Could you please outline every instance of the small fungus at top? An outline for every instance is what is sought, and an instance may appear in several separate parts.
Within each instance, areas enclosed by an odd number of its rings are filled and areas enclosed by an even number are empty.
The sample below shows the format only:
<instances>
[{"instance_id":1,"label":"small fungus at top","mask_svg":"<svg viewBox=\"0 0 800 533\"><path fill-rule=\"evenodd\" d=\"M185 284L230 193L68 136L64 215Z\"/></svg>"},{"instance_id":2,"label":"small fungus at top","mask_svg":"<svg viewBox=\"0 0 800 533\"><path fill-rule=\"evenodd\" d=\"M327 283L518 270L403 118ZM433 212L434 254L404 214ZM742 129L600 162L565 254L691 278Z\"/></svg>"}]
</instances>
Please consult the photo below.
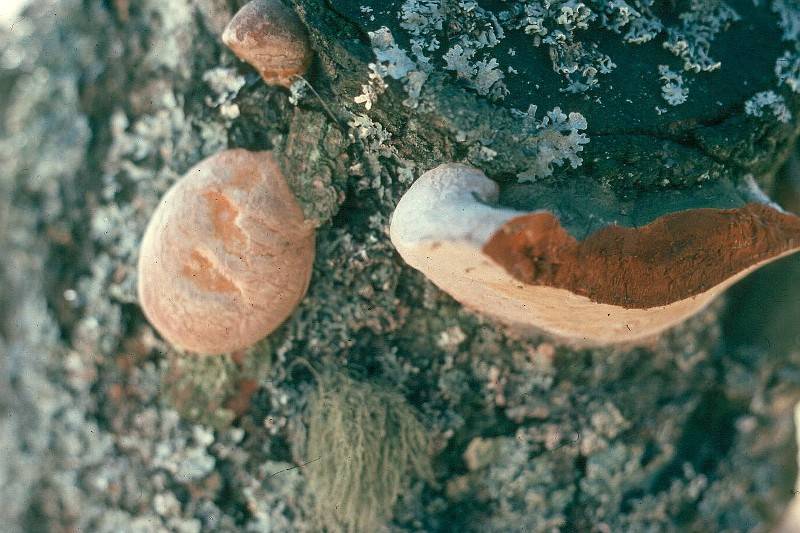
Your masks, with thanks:
<instances>
[{"instance_id":1,"label":"small fungus at top","mask_svg":"<svg viewBox=\"0 0 800 533\"><path fill-rule=\"evenodd\" d=\"M267 84L289 87L297 76L302 76L310 65L313 55L306 29L296 13L279 0L253 0L245 5L230 21L222 36L223 42L241 59L256 68Z\"/></svg>"}]
</instances>

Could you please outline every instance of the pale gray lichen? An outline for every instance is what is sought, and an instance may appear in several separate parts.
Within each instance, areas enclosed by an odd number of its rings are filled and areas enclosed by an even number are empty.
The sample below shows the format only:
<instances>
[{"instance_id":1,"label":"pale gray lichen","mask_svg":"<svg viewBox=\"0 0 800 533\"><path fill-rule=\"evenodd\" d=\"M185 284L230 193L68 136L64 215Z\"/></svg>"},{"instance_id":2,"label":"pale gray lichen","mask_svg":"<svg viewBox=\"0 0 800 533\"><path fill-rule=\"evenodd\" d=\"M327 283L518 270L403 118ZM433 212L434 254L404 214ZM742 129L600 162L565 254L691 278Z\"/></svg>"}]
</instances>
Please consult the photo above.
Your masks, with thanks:
<instances>
[{"instance_id":1,"label":"pale gray lichen","mask_svg":"<svg viewBox=\"0 0 800 533\"><path fill-rule=\"evenodd\" d=\"M399 15L402 20L400 25L405 29L416 39L411 41L429 51L436 51L441 45L436 37L429 37L442 30L445 17L445 7L441 0L407 0L402 4Z\"/></svg>"},{"instance_id":2,"label":"pale gray lichen","mask_svg":"<svg viewBox=\"0 0 800 533\"><path fill-rule=\"evenodd\" d=\"M373 50L377 62L369 64L369 79L367 84L362 85L362 93L354 99L355 103L363 104L368 111L377 102L377 98L386 90L387 86L384 79L388 77L392 79L404 81L409 98L404 102L410 107L417 107L422 86L427 78L427 72L428 68L424 56L418 50L416 62L411 59L406 52L397 45L389 28L383 27L369 34Z\"/></svg>"},{"instance_id":3,"label":"pale gray lichen","mask_svg":"<svg viewBox=\"0 0 800 533\"><path fill-rule=\"evenodd\" d=\"M673 71L666 65L659 65L658 68L660 79L665 83L662 87L662 96L670 105L675 106L685 103L688 98L688 88L684 87L684 81L681 75Z\"/></svg>"},{"instance_id":4,"label":"pale gray lichen","mask_svg":"<svg viewBox=\"0 0 800 533\"><path fill-rule=\"evenodd\" d=\"M759 117L763 116L765 108L771 112L775 119L782 123L788 123L791 119L792 115L787 106L784 98L773 91L763 91L756 94L751 98L745 102L745 114L752 116Z\"/></svg>"},{"instance_id":5,"label":"pale gray lichen","mask_svg":"<svg viewBox=\"0 0 800 533\"><path fill-rule=\"evenodd\" d=\"M785 51L783 55L776 60L775 67L775 72L780 84L786 84L794 93L800 93L800 7L796 3L783 0L773 0L772 9L779 17L779 25L782 30L782 39L793 45L791 49Z\"/></svg>"},{"instance_id":6,"label":"pale gray lichen","mask_svg":"<svg viewBox=\"0 0 800 533\"><path fill-rule=\"evenodd\" d=\"M724 0L706 2L688 1L675 21L662 21L655 13L652 1L593 1L562 0L551 2L526 1L490 9L473 1L409 0L401 3L396 13L403 35L394 35L386 26L369 33L377 61L370 66L370 77L356 101L371 110L390 78L400 80L409 96L404 104L425 111L432 111L435 96L424 91L432 75L439 84L441 71L450 73L472 91L491 100L506 98L513 77L520 75L519 69L504 65L508 57L495 53L512 32L522 32L531 37L533 46L547 49L554 71L564 77L562 92L581 93L588 91L616 67L613 60L591 37L598 29L616 32L623 41L635 46L662 36L663 46L681 59L683 72L670 65L660 65L659 74L663 82L662 95L668 106L654 106L655 112L661 116L669 106L685 104L690 97L689 88L694 75L719 69L722 63L713 58L712 45L720 34L739 21L740 15ZM561 130L564 140L540 130L544 138L538 140L533 132L520 142L532 156L542 153L543 159L534 169L513 171L525 181L552 175L555 166L568 162L573 168L583 162L578 154L589 137L573 128ZM466 159L476 165L496 162L497 149L491 135L481 135L467 145ZM789 85L794 76L780 73Z\"/></svg>"},{"instance_id":7,"label":"pale gray lichen","mask_svg":"<svg viewBox=\"0 0 800 533\"><path fill-rule=\"evenodd\" d=\"M246 82L243 76L237 74L235 69L218 67L205 72L202 78L216 96L212 98L210 95L206 97L206 104L210 107L219 109L221 115L225 118L231 120L238 118L241 113L237 104L233 102L239 92L244 86Z\"/></svg>"},{"instance_id":8,"label":"pale gray lichen","mask_svg":"<svg viewBox=\"0 0 800 533\"><path fill-rule=\"evenodd\" d=\"M1 150L13 149L17 157L5 159L3 178L18 185L29 181L28 192L11 214L20 240L15 246L0 227L5 254L0 265L4 301L13 301L12 316L31 331L0 329L0 364L5 395L0 396L0 424L4 428L1 446L14 454L0 462L2 520L7 531L72 529L95 531L164 531L198 532L207 528L247 529L249 518L233 517L214 503L219 486L218 446L229 442L225 429L216 435L204 426L187 423L162 402L160 385L165 368L147 356L162 346L135 315L135 264L139 237L161 195L193 161L226 145L228 117L207 118L203 98L195 109L175 93L192 63L192 40L184 38L198 29L190 3L143 3L137 15L149 21L153 48L130 48L148 83L135 83L127 101L115 101L115 107L90 118L81 112L79 78L102 70L95 54L105 50L81 29L87 18L103 28L115 28L108 9L100 4L59 0L57 7L42 1L20 27L38 28L15 65L17 80L7 102L12 112L3 116ZM208 91L211 104L233 101L225 79L241 84L235 75L218 71L205 79L223 89ZM124 49L117 31L105 32L111 51ZM284 514L285 531L303 522L297 511ZM71 258L52 263L56 246L63 246ZM259 504L277 510L277 501L268 494ZM59 270L56 279L44 274L45 265ZM61 244L57 245L44 232L48 225ZM26 58L36 58L37 65L29 70ZM36 173L33 181L22 178L26 172ZM177 495L193 493L191 501ZM36 114L18 122L28 112Z\"/></svg>"},{"instance_id":9,"label":"pale gray lichen","mask_svg":"<svg viewBox=\"0 0 800 533\"><path fill-rule=\"evenodd\" d=\"M502 82L505 74L498 68L499 64L496 58L474 61L475 50L470 48L466 50L457 44L448 50L443 56L445 63L445 70L455 71L457 76L467 82L468 86L476 90L478 94L489 97L494 100L502 99L507 94L507 90Z\"/></svg>"},{"instance_id":10,"label":"pale gray lichen","mask_svg":"<svg viewBox=\"0 0 800 533\"><path fill-rule=\"evenodd\" d=\"M797 42L800 38L800 10L796 2L789 0L772 0L772 11L776 13L779 17L779 25L783 31L782 36L782 40Z\"/></svg>"},{"instance_id":11,"label":"pale gray lichen","mask_svg":"<svg viewBox=\"0 0 800 533\"><path fill-rule=\"evenodd\" d=\"M739 20L739 15L723 0L702 1L693 0L685 11L680 14L678 24L668 26L654 13L653 0L557 0L551 1L531 0L513 3L494 12L471 0L446 3L442 0L406 0L397 15L401 20L400 27L407 31L412 45L429 52L440 52L445 68L452 71L480 94L496 100L508 94L503 79L505 73L515 74L514 70L505 69L499 58L487 54L503 41L509 31L521 31L530 36L534 47L547 47L553 70L563 76L565 92L582 93L598 86L600 77L616 69L615 62L587 37L590 31L600 28L620 34L623 42L630 44L645 44L665 32L664 47L683 60L683 69L697 73L717 70L721 64L710 56L711 46L717 35ZM452 28L445 28L445 13L448 20L457 21ZM442 48L442 39L449 39L447 48Z\"/></svg>"},{"instance_id":12,"label":"pale gray lichen","mask_svg":"<svg viewBox=\"0 0 800 533\"><path fill-rule=\"evenodd\" d=\"M554 71L562 75L566 82L565 92L582 93L598 85L597 75L610 73L616 66L609 56L599 51L596 46L584 44L576 35L579 31L588 30L591 23L597 19L598 15L588 4L575 0L561 0L554 2L521 2L499 15L500 20L506 22L510 28L523 31L532 37L534 47L544 45L548 47ZM615 6L601 6L600 10L605 12L600 18L602 24L608 25L608 29L619 32L625 24L624 16L634 14L621 6L618 14L622 14L623 20L615 15Z\"/></svg>"},{"instance_id":13,"label":"pale gray lichen","mask_svg":"<svg viewBox=\"0 0 800 533\"><path fill-rule=\"evenodd\" d=\"M444 7L440 4L435 11L429 3L427 8L437 15L447 8L449 17L455 16L456 23L452 29L458 32L454 43L443 53L442 58L445 62L444 69L453 71L480 95L487 96L493 100L499 100L505 97L507 90L503 81L504 76L501 66L497 59L488 55L488 50L497 46L505 37L504 29L493 12L482 7L472 0L463 0L453 5ZM416 44L424 49L433 51L439 49L439 41L436 35L442 29L438 17L433 16L434 24L425 24L419 31L411 30L416 38ZM402 15L406 22L405 28L409 28L409 12L416 8L414 3L407 2L403 6Z\"/></svg>"},{"instance_id":14,"label":"pale gray lichen","mask_svg":"<svg viewBox=\"0 0 800 533\"><path fill-rule=\"evenodd\" d=\"M663 25L659 19L653 15L652 10L653 0L635 0L629 3L624 0L611 0L599 8L602 23L604 27L618 33L625 31L623 38L626 43L640 44L654 39L663 30Z\"/></svg>"},{"instance_id":15,"label":"pale gray lichen","mask_svg":"<svg viewBox=\"0 0 800 533\"><path fill-rule=\"evenodd\" d=\"M587 92L616 67L613 60L591 39L592 32L601 29L619 33L622 40L633 45L650 41L660 34L665 35L663 45L681 59L686 73L680 73L663 64L659 72L664 82L662 93L666 102L673 106L685 103L689 96L687 75L716 70L720 65L710 54L715 38L740 18L728 4L720 0L706 3L688 4L676 23L666 24L656 16L651 1L563 1L547 2L527 1L491 9L472 1L446 2L439 0L410 0L402 3L396 14L406 35L396 36L385 26L369 33L376 62L370 65L369 79L356 101L370 110L387 87L387 79L399 79L409 96L405 104L423 110L432 110L431 95L422 91L431 76L440 74L435 70L449 72L471 90L492 100L504 99L508 94L507 81L520 73L516 68L506 68L503 57L492 53L507 39L510 32L522 32L532 37L532 45L547 48L554 71L564 77L563 91L577 93ZM577 128L561 128L556 122L549 128L538 127L542 139L532 133L521 142L530 156L543 155L535 168L516 173L523 180L531 180L552 175L555 166L568 162L573 168L583 163L578 154L589 138ZM478 165L494 162L498 151L492 144L492 137L483 136L467 146L467 160ZM564 133L560 138L552 134L553 129ZM410 50L405 50L400 42L410 43ZM658 107L655 112L662 114L665 109ZM457 21L447 28L447 21Z\"/></svg>"},{"instance_id":16,"label":"pale gray lichen","mask_svg":"<svg viewBox=\"0 0 800 533\"><path fill-rule=\"evenodd\" d=\"M391 133L386 130L381 124L374 121L368 116L363 114L354 114L348 124L350 128L349 134L354 141L360 142L367 152L380 155L384 157L391 157L395 155L396 151L389 143L392 137Z\"/></svg>"},{"instance_id":17,"label":"pale gray lichen","mask_svg":"<svg viewBox=\"0 0 800 533\"><path fill-rule=\"evenodd\" d=\"M153 70L164 69L169 69L178 73L183 77L188 77L192 62L190 54L191 48L191 42L196 36L196 26L193 22L194 12L190 0L177 0L177 4L167 4L159 0L144 0L139 8L150 23L152 39L144 58L146 68Z\"/></svg>"},{"instance_id":18,"label":"pale gray lichen","mask_svg":"<svg viewBox=\"0 0 800 533\"><path fill-rule=\"evenodd\" d=\"M406 30L410 36L411 50L416 58L416 69L410 69L412 81L408 90L410 97L405 104L417 108L420 90L433 66L425 53L440 50L445 10L454 10L458 13L448 12L448 16L458 15L452 19L456 21L459 39L443 53L444 69L453 71L478 93L496 100L502 99L507 93L503 80L504 75L498 60L483 53L484 49L495 47L505 36L502 26L492 12L483 8L471 0L462 0L446 7L441 0L408 0L402 4L398 15L401 20L400 27ZM375 53L379 61L389 53L397 58L395 62L403 60L388 29L382 28L377 32L370 33ZM392 41L387 50L386 37L387 32Z\"/></svg>"},{"instance_id":19,"label":"pale gray lichen","mask_svg":"<svg viewBox=\"0 0 800 533\"><path fill-rule=\"evenodd\" d=\"M731 24L741 19L734 9L722 0L692 0L688 9L679 15L681 26L668 28L668 37L663 46L674 54L682 59L684 70L695 72L710 72L720 68L721 63L711 57L710 52L711 45L718 34L726 29Z\"/></svg>"},{"instance_id":20,"label":"pale gray lichen","mask_svg":"<svg viewBox=\"0 0 800 533\"><path fill-rule=\"evenodd\" d=\"M289 101L292 105L297 106L300 102L306 95L308 90L308 86L306 81L302 79L297 79L291 84L289 88L290 92Z\"/></svg>"},{"instance_id":21,"label":"pale gray lichen","mask_svg":"<svg viewBox=\"0 0 800 533\"><path fill-rule=\"evenodd\" d=\"M475 440L465 453L465 459L473 470L462 479L456 479L447 487L455 500L469 496L490 507L492 513L474 529L493 532L518 531L521 524L534 531L559 531L567 525L567 510L575 495L576 488L566 480L563 466L577 460L577 450L571 446L566 446L550 452L540 453L537 445L520 428L514 436L485 439L479 446Z\"/></svg>"},{"instance_id":22,"label":"pale gray lichen","mask_svg":"<svg viewBox=\"0 0 800 533\"><path fill-rule=\"evenodd\" d=\"M538 107L532 104L526 113L519 113L527 129L536 133L529 137L521 148L532 156L532 162L529 169L517 175L519 181L534 181L539 178L548 176L553 173L553 166L569 163L572 168L576 168L582 164L582 160L578 154L583 150L583 145L589 142L589 138L581 131L587 128L586 119L579 113L572 112L568 115L564 113L557 107L546 113L542 120L537 120L535 116Z\"/></svg>"},{"instance_id":23,"label":"pale gray lichen","mask_svg":"<svg viewBox=\"0 0 800 533\"><path fill-rule=\"evenodd\" d=\"M397 80L404 78L408 73L416 68L416 63L409 58L406 52L397 45L391 32L388 28L383 27L378 30L369 33L370 39L377 61L378 71L382 77L390 77Z\"/></svg>"},{"instance_id":24,"label":"pale gray lichen","mask_svg":"<svg viewBox=\"0 0 800 533\"><path fill-rule=\"evenodd\" d=\"M780 84L786 84L794 93L800 93L800 53L797 51L786 51L783 56L776 61L775 72Z\"/></svg>"},{"instance_id":25,"label":"pale gray lichen","mask_svg":"<svg viewBox=\"0 0 800 533\"><path fill-rule=\"evenodd\" d=\"M353 99L355 103L364 105L367 111L371 110L374 104L378 102L378 97L387 89L387 85L378 71L376 64L369 64L369 74L368 83L361 85L362 92Z\"/></svg>"}]
</instances>

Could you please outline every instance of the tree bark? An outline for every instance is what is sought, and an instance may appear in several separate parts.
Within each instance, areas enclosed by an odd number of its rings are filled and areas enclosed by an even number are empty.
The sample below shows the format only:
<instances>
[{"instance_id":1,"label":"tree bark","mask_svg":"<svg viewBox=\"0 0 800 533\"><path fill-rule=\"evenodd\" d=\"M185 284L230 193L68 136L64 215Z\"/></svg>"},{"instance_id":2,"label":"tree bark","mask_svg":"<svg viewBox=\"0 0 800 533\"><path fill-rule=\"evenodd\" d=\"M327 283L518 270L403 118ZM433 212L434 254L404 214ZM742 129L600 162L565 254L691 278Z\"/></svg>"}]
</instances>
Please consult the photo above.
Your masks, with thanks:
<instances>
[{"instance_id":1,"label":"tree bark","mask_svg":"<svg viewBox=\"0 0 800 533\"><path fill-rule=\"evenodd\" d=\"M800 99L774 78L775 61L787 46L777 36L778 14L751 1L731 2L743 20L713 41L722 69L691 78L689 101L673 108L663 101L656 66L677 59L663 48L664 35L632 49L611 32L599 36L618 66L589 93L566 93L547 52L515 33L495 52L531 67L516 77L505 71L509 95L495 101L444 67L441 49L416 101L409 103L408 79L385 78L386 87L369 110L357 102L376 59L369 32L386 25L402 48L411 42L396 15L403 2L295 0L292 4L308 28L317 59L297 89L300 101L283 88L268 87L220 43L221 30L242 2L222 0L40 0L0 36L0 92L3 96L0 191L0 302L0 487L2 521L8 531L311 531L320 527L308 472L323 462L347 457L331 471L351 475L347 452L307 456L308 410L319 372L334 372L404 400L427 432L433 476L401 464L405 488L381 515L390 531L767 531L778 522L792 494L796 472L793 409L800 396L799 259L789 258L761 270L693 319L644 344L594 349L564 345L542 334L520 333L465 309L401 261L386 230L395 204L420 173L442 162L467 161L500 183L504 205L530 209L534 187L545 187L566 203L596 203L608 211L640 206L643 221L707 198L702 188L733 183L749 174L788 207L800 197L796 158L787 166L799 122L747 115L744 103L759 91L778 91L792 115L800 113ZM140 237L163 192L194 164L222 149L274 150L307 217L317 226L317 255L311 286L303 303L279 330L245 353L202 359L174 352L147 323L136 301L136 265ZM530 106L581 113L588 123L581 165L556 164L532 184L523 178L541 153L539 131L519 118ZM678 12L663 6L662 19L679 25ZM480 8L502 10L505 2L486 2ZM457 18L442 29L455 39ZM753 52L742 55L740 44L749 38Z\"/></svg>"}]
</instances>

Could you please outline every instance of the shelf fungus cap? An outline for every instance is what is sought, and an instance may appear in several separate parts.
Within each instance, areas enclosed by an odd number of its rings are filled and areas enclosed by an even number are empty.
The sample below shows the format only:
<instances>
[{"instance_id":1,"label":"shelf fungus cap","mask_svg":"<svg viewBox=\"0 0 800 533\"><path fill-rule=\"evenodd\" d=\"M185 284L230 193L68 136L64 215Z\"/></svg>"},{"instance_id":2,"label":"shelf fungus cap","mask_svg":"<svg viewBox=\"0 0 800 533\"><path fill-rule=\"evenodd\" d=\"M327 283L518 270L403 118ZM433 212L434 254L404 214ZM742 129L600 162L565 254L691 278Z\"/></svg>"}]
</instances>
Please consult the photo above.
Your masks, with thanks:
<instances>
[{"instance_id":1,"label":"shelf fungus cap","mask_svg":"<svg viewBox=\"0 0 800 533\"><path fill-rule=\"evenodd\" d=\"M305 27L295 12L280 0L252 0L239 10L229 23L222 35L223 42L241 59L256 68L267 84L288 87L292 84L294 76L304 74L312 60L313 54Z\"/></svg>"},{"instance_id":2,"label":"shelf fungus cap","mask_svg":"<svg viewBox=\"0 0 800 533\"><path fill-rule=\"evenodd\" d=\"M166 193L152 216L141 243L138 271L138 291L140 303L151 324L171 343L183 349L203 354L218 354L246 348L272 332L293 312L308 288L315 250L314 231L304 220L303 214L271 153L235 149L218 153L195 166Z\"/></svg>"},{"instance_id":3,"label":"shelf fungus cap","mask_svg":"<svg viewBox=\"0 0 800 533\"><path fill-rule=\"evenodd\" d=\"M663 331L701 310L731 284L764 264L800 249L800 218L784 212L756 193L735 208L690 208L662 214L646 224L632 228L612 222L576 238L564 226L551 208L525 212L497 206L499 186L477 169L458 164L444 164L422 175L401 199L393 215L390 231L392 242L404 260L465 306L513 325L534 326L571 342L599 345L640 340Z\"/></svg>"}]
</instances>

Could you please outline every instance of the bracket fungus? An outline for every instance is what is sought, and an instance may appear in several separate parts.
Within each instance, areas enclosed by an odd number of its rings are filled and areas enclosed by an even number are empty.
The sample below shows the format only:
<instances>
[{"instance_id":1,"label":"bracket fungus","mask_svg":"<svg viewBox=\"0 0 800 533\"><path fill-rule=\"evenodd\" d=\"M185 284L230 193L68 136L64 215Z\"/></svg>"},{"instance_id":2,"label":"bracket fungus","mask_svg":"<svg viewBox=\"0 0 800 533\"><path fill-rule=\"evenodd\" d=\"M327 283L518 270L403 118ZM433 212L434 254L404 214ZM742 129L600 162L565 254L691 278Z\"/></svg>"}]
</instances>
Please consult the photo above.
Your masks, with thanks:
<instances>
[{"instance_id":1,"label":"bracket fungus","mask_svg":"<svg viewBox=\"0 0 800 533\"><path fill-rule=\"evenodd\" d=\"M771 204L751 179L738 186L721 181L687 197L683 191L637 200L639 210L605 199L600 190L561 192L572 201L567 206L550 187L525 186L527 211L498 206L501 188L477 169L458 164L445 164L423 174L401 199L394 212L390 228L391 240L404 260L466 306L511 324L535 326L572 342L602 344L639 340L654 335L698 312L735 281L764 264L800 249L800 219Z\"/></svg>"},{"instance_id":2,"label":"bracket fungus","mask_svg":"<svg viewBox=\"0 0 800 533\"><path fill-rule=\"evenodd\" d=\"M140 247L138 292L141 305L151 324L169 341L180 348L204 354L219 354L248 347L273 331L291 314L305 294L309 284L315 249L314 234L271 153L234 149L218 153L195 166L166 193L153 215L146 230Z\"/></svg>"},{"instance_id":3,"label":"bracket fungus","mask_svg":"<svg viewBox=\"0 0 800 533\"><path fill-rule=\"evenodd\" d=\"M291 86L295 76L304 74L312 60L313 54L305 27L295 12L279 0L252 0L239 10L229 23L222 35L223 42L241 59L256 68L267 85Z\"/></svg>"}]
</instances>

